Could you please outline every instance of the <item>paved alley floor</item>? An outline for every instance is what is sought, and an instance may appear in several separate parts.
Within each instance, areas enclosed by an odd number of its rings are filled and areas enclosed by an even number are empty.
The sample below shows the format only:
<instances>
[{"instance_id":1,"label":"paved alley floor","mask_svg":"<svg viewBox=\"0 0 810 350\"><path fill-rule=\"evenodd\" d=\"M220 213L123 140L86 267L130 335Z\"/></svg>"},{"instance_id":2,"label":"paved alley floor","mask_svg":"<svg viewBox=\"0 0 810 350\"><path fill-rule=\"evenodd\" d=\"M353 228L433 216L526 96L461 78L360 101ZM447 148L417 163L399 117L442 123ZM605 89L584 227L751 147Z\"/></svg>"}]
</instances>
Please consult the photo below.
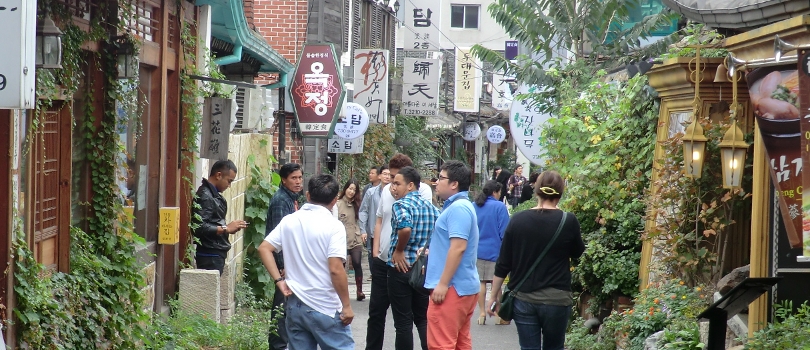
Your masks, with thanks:
<instances>
[{"instance_id":1,"label":"paved alley floor","mask_svg":"<svg viewBox=\"0 0 810 350\"><path fill-rule=\"evenodd\" d=\"M519 349L516 329L513 323L509 325L495 325L495 318L488 318L485 325L477 325L476 321L479 313L477 306L473 315L471 329L473 349L488 350L492 349L503 350ZM352 334L355 341L355 349L365 349L365 344L368 315L368 308L370 293L370 281L368 281L368 261L364 251L363 262L364 279L363 290L367 298L363 301L356 301L356 288L353 275L349 276L349 290L352 302L352 308L355 314L352 324ZM389 308L386 320L384 350L394 350L394 332L393 319ZM418 335L414 327L414 339L418 350Z\"/></svg>"}]
</instances>

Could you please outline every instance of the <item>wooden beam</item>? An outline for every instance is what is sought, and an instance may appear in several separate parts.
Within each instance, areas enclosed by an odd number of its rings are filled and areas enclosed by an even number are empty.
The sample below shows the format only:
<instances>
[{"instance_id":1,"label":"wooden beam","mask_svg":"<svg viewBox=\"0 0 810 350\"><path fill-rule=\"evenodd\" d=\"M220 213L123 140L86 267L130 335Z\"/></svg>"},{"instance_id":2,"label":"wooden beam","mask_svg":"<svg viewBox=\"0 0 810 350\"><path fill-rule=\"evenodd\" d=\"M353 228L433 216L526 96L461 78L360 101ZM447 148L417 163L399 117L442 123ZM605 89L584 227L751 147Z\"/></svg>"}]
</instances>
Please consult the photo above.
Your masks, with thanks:
<instances>
[{"instance_id":1,"label":"wooden beam","mask_svg":"<svg viewBox=\"0 0 810 350\"><path fill-rule=\"evenodd\" d=\"M769 213L771 205L769 201L771 188L770 171L770 165L767 158L766 152L759 128L755 122L753 156L753 176L752 195L751 228L750 273L750 277L770 277L769 271L769 260L771 248L769 243L770 217ZM763 328L768 322L768 299L771 293L766 293L752 303L749 307L748 330L748 336L752 337L755 332Z\"/></svg>"},{"instance_id":2,"label":"wooden beam","mask_svg":"<svg viewBox=\"0 0 810 350\"><path fill-rule=\"evenodd\" d=\"M0 109L0 144L8 151L0 153L0 164L4 164L9 171L0 172L0 214L0 229L1 236L0 243L0 261L5 262L6 267L0 275L0 303L6 306L3 316L3 320L12 320L14 307L13 292L13 282L14 263L12 259L13 239L13 214L12 205L13 197L11 192L12 188L11 176L14 169L12 162L12 152L19 151L14 142L12 131L14 127L12 111ZM14 340L9 338L14 336L14 326L9 326L5 333L5 339Z\"/></svg>"}]
</instances>

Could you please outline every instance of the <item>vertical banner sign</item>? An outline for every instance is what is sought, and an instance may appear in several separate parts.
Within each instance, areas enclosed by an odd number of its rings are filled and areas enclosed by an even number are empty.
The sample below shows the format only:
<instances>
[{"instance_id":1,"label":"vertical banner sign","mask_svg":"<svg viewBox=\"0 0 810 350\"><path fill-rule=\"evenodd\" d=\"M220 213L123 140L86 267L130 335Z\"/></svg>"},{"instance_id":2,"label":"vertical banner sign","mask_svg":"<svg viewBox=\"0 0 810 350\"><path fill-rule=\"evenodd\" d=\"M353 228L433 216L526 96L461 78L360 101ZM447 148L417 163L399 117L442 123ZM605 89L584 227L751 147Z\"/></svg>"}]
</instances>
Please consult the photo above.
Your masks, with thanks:
<instances>
[{"instance_id":1,"label":"vertical banner sign","mask_svg":"<svg viewBox=\"0 0 810 350\"><path fill-rule=\"evenodd\" d=\"M805 97L799 98L800 84L803 73L797 72L796 66L759 68L746 75L753 109L757 120L771 170L771 178L778 199L779 211L784 224L784 236L779 233L779 242L787 242L782 250L775 246L780 267L787 267L786 264L796 264L796 253L802 249L803 221L803 211L807 213L807 207L802 207L802 186L806 175L802 171L807 145L807 141L803 134L808 129L807 120L802 121L799 115L808 113L805 105L800 114L799 103Z\"/></svg>"},{"instance_id":2,"label":"vertical banner sign","mask_svg":"<svg viewBox=\"0 0 810 350\"><path fill-rule=\"evenodd\" d=\"M441 69L441 61L438 59L426 59L404 58L403 87L403 94L402 98L403 108L403 115L410 116L436 116L438 112L439 85Z\"/></svg>"},{"instance_id":3,"label":"vertical banner sign","mask_svg":"<svg viewBox=\"0 0 810 350\"><path fill-rule=\"evenodd\" d=\"M509 82L515 79L512 77L507 77L502 74L493 74L492 102L492 107L497 110L510 110L513 99Z\"/></svg>"},{"instance_id":4,"label":"vertical banner sign","mask_svg":"<svg viewBox=\"0 0 810 350\"><path fill-rule=\"evenodd\" d=\"M161 207L159 210L159 214L160 220L158 242L160 244L166 244L170 245L179 243L180 207Z\"/></svg>"},{"instance_id":5,"label":"vertical banner sign","mask_svg":"<svg viewBox=\"0 0 810 350\"><path fill-rule=\"evenodd\" d=\"M544 165L544 160L540 143L540 135L544 124L552 116L540 112L540 107L532 104L531 100L523 99L512 104L509 121L511 134L520 152L532 163L538 165ZM534 93L537 89L533 86L521 85L516 92L517 96Z\"/></svg>"},{"instance_id":6,"label":"vertical banner sign","mask_svg":"<svg viewBox=\"0 0 810 350\"><path fill-rule=\"evenodd\" d=\"M224 98L212 97L205 100L201 134L201 140L200 157L209 159L220 160L224 160L228 159L229 133L231 118L231 105L233 100Z\"/></svg>"},{"instance_id":7,"label":"vertical banner sign","mask_svg":"<svg viewBox=\"0 0 810 350\"><path fill-rule=\"evenodd\" d=\"M302 136L309 137L326 138L331 135L333 126L339 115L341 104L346 92L344 88L342 76L338 67L338 63L334 48L331 44L306 44L298 61L291 86L291 93L296 116Z\"/></svg>"},{"instance_id":8,"label":"vertical banner sign","mask_svg":"<svg viewBox=\"0 0 810 350\"><path fill-rule=\"evenodd\" d=\"M404 50L439 51L441 48L441 34L440 30L441 6L441 2L434 0L404 0L404 25L406 28L404 31Z\"/></svg>"},{"instance_id":9,"label":"vertical banner sign","mask_svg":"<svg viewBox=\"0 0 810 350\"><path fill-rule=\"evenodd\" d=\"M471 112L475 113L479 112L479 100L481 92L481 72L478 68L482 64L470 54L470 48L462 49L456 47L455 56L455 77L454 100L454 110L460 112Z\"/></svg>"},{"instance_id":10,"label":"vertical banner sign","mask_svg":"<svg viewBox=\"0 0 810 350\"><path fill-rule=\"evenodd\" d=\"M328 139L328 147L327 152L330 153L353 154L358 154L363 152L364 140L364 136L354 139L346 139L334 136Z\"/></svg>"},{"instance_id":11,"label":"vertical banner sign","mask_svg":"<svg viewBox=\"0 0 810 350\"><path fill-rule=\"evenodd\" d=\"M354 90L353 101L362 105L368 113L371 124L386 124L388 116L388 85L389 51L377 49L360 49L355 51L354 58Z\"/></svg>"},{"instance_id":12,"label":"vertical banner sign","mask_svg":"<svg viewBox=\"0 0 810 350\"><path fill-rule=\"evenodd\" d=\"M801 117L802 146L801 151L803 168L810 167L810 50L799 50L798 55L799 56L797 73L798 75L798 90L800 113ZM805 258L810 257L810 190L806 196L802 193L802 254ZM810 171L802 171L802 189L806 184L810 189Z\"/></svg>"},{"instance_id":13,"label":"vertical banner sign","mask_svg":"<svg viewBox=\"0 0 810 350\"><path fill-rule=\"evenodd\" d=\"M518 54L518 41L505 41L505 58L508 60L515 60Z\"/></svg>"},{"instance_id":14,"label":"vertical banner sign","mask_svg":"<svg viewBox=\"0 0 810 350\"><path fill-rule=\"evenodd\" d=\"M0 109L33 109L35 98L35 53L36 1L10 0L2 0L0 8L0 21L5 35L0 35L0 45L7 53L0 55Z\"/></svg>"}]
</instances>

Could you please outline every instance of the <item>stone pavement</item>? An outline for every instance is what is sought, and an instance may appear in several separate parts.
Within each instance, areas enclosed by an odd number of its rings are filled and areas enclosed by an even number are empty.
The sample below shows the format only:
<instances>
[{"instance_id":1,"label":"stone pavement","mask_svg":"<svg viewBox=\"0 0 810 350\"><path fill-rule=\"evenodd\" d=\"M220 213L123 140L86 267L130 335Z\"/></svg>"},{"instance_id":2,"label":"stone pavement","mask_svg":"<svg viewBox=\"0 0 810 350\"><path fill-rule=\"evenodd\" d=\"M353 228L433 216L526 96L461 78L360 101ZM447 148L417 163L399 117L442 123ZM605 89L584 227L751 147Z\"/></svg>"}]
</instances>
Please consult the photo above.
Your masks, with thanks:
<instances>
[{"instance_id":1,"label":"stone pavement","mask_svg":"<svg viewBox=\"0 0 810 350\"><path fill-rule=\"evenodd\" d=\"M495 318L488 318L485 325L477 326L478 308L473 314L471 329L473 349L488 350L493 349L504 350L519 349L516 329L514 323L510 325L495 325ZM353 275L349 277L349 289L352 307L355 317L351 325L353 337L355 341L355 349L365 349L365 342L368 317L368 308L370 293L370 281L368 281L368 261L364 251L363 262L364 279L363 290L367 298L363 301L356 301L356 288ZM394 332L393 319L389 310L386 320L384 350L394 350ZM418 335L414 327L414 339L418 345Z\"/></svg>"}]
</instances>

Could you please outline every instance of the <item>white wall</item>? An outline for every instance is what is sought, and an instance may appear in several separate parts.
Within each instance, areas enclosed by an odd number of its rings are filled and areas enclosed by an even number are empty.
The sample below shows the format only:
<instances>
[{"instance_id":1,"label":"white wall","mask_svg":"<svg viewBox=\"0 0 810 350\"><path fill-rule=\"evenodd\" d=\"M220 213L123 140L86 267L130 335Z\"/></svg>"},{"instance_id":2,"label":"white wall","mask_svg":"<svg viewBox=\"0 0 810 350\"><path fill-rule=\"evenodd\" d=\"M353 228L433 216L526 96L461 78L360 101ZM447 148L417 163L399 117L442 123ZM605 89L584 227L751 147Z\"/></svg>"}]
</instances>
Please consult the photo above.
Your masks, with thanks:
<instances>
[{"instance_id":1,"label":"white wall","mask_svg":"<svg viewBox=\"0 0 810 350\"><path fill-rule=\"evenodd\" d=\"M504 50L505 46L504 41L511 40L504 30L490 15L486 8L495 0L441 0L442 6L441 23L440 27L442 32L448 38L442 37L442 46L446 49L454 49L450 41L459 47L470 47L477 43L487 48L495 50ZM479 5L479 21L477 29L471 29L451 28L451 5Z\"/></svg>"}]
</instances>

